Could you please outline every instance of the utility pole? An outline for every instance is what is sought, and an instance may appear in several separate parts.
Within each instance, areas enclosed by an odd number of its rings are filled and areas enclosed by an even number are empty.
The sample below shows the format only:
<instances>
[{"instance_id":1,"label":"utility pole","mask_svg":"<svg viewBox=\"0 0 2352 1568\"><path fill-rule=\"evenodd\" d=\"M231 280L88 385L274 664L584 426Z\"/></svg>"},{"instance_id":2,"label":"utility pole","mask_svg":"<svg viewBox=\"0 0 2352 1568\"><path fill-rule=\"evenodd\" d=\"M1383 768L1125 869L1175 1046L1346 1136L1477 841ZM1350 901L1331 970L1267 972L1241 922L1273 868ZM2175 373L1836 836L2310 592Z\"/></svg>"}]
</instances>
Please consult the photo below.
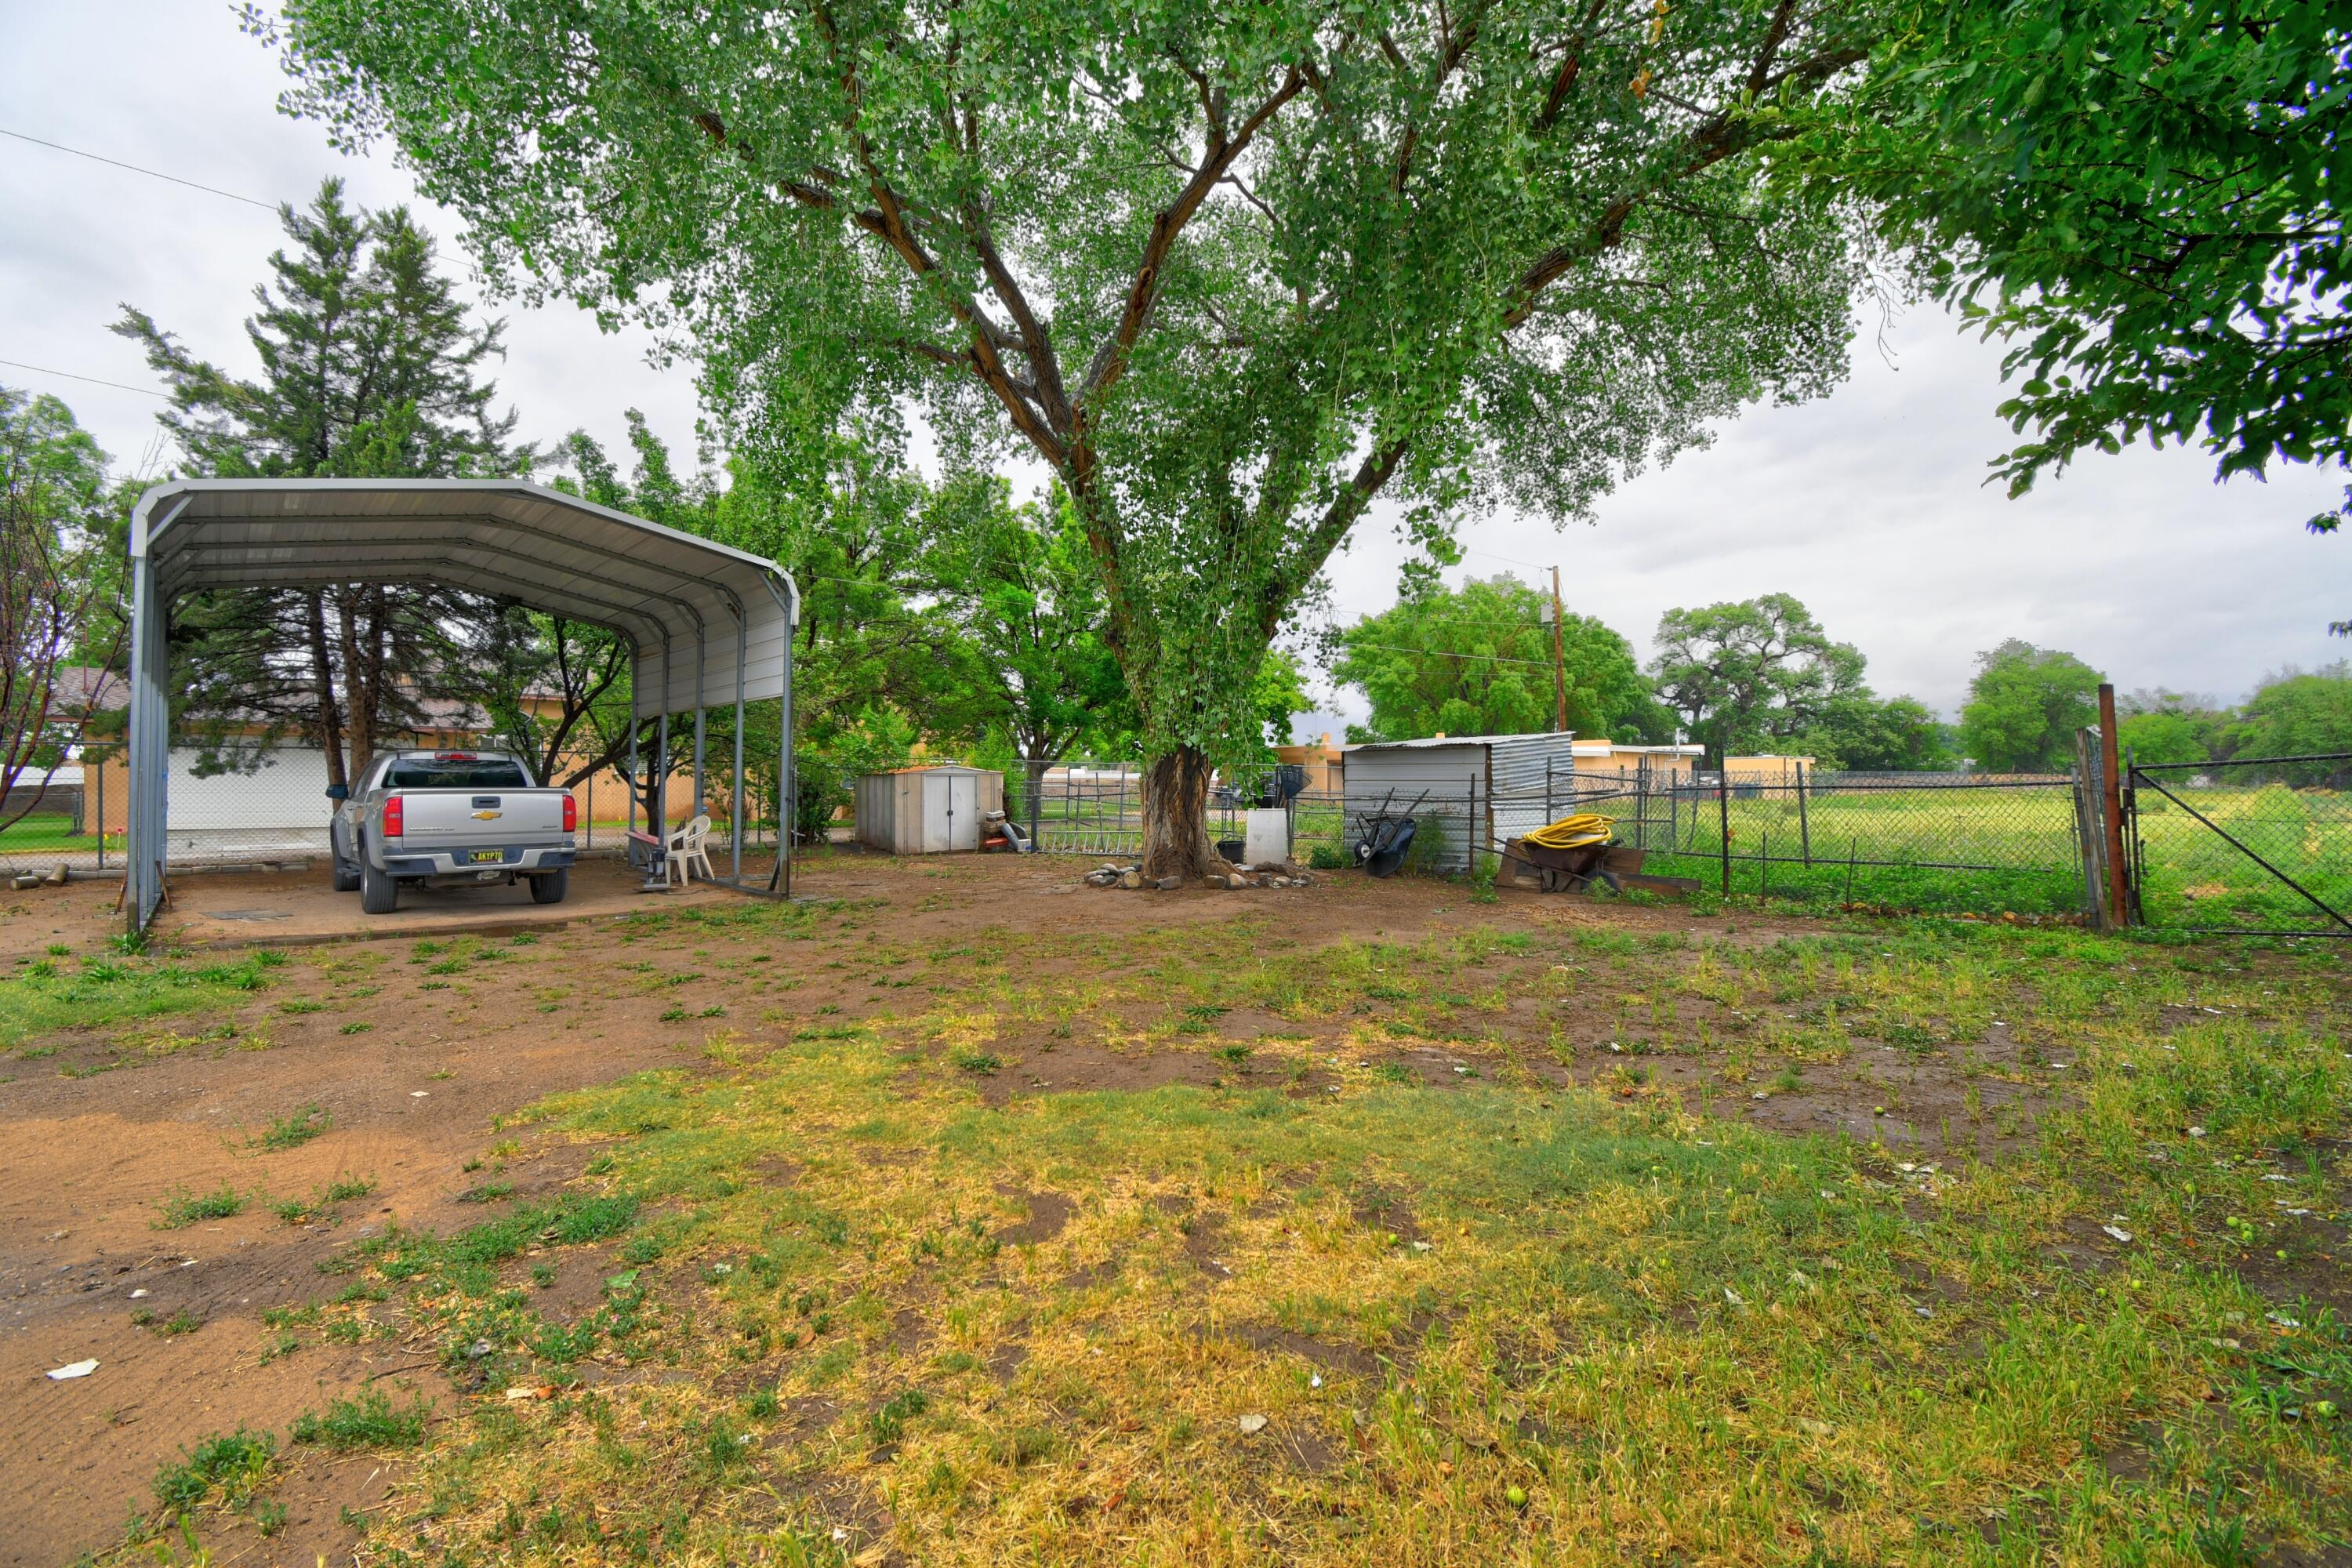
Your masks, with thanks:
<instances>
[{"instance_id":1,"label":"utility pole","mask_svg":"<svg viewBox=\"0 0 2352 1568\"><path fill-rule=\"evenodd\" d=\"M1568 731L1562 624L1563 613L1560 597L1559 568L1555 565L1550 568L1552 592L1551 596L1551 616L1555 674L1556 713L1555 731L1561 733Z\"/></svg>"}]
</instances>

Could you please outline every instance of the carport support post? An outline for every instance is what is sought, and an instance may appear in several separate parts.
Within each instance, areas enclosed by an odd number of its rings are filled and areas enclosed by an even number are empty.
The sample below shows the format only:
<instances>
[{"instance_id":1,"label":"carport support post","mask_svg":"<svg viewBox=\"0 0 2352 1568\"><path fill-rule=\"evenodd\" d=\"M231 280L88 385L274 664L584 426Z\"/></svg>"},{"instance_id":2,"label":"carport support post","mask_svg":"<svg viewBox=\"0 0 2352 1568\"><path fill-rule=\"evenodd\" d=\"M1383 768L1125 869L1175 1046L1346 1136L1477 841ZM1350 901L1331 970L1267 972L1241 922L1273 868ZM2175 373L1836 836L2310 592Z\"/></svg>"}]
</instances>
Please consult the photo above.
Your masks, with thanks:
<instances>
[{"instance_id":1,"label":"carport support post","mask_svg":"<svg viewBox=\"0 0 2352 1568\"><path fill-rule=\"evenodd\" d=\"M707 815L705 773L706 732L707 710L698 706L695 712L694 737L694 782L692 816Z\"/></svg>"},{"instance_id":2,"label":"carport support post","mask_svg":"<svg viewBox=\"0 0 2352 1568\"><path fill-rule=\"evenodd\" d=\"M667 853L667 784L669 768L669 708L671 661L669 637L665 634L661 656L659 709L654 767L648 795L649 831L659 843L654 853L664 858L665 868Z\"/></svg>"},{"instance_id":3,"label":"carport support post","mask_svg":"<svg viewBox=\"0 0 2352 1568\"><path fill-rule=\"evenodd\" d=\"M743 825L744 753L744 701L746 653L743 616L737 615L736 681L734 710L730 831L731 857L730 879L740 883Z\"/></svg>"},{"instance_id":4,"label":"carport support post","mask_svg":"<svg viewBox=\"0 0 2352 1568\"><path fill-rule=\"evenodd\" d=\"M698 636L696 647L696 689L693 816L707 814L707 798L705 768L707 709L706 673L706 655L707 637Z\"/></svg>"}]
</instances>

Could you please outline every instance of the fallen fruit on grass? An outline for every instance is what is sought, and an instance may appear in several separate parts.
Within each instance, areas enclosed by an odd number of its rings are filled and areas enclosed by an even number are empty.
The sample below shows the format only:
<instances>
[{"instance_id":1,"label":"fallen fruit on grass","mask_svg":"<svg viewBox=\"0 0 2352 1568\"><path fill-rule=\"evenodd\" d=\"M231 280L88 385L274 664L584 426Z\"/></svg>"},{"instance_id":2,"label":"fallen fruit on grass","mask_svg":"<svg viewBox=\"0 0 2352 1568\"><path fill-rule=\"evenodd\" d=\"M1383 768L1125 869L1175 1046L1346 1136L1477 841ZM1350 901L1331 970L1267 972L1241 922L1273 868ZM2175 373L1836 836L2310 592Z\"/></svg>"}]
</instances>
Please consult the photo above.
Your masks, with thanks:
<instances>
[{"instance_id":1,"label":"fallen fruit on grass","mask_svg":"<svg viewBox=\"0 0 2352 1568\"><path fill-rule=\"evenodd\" d=\"M1522 1487L1515 1484L1507 1488L1505 1497L1509 1506L1516 1510L1524 1510L1528 1504L1528 1495Z\"/></svg>"}]
</instances>

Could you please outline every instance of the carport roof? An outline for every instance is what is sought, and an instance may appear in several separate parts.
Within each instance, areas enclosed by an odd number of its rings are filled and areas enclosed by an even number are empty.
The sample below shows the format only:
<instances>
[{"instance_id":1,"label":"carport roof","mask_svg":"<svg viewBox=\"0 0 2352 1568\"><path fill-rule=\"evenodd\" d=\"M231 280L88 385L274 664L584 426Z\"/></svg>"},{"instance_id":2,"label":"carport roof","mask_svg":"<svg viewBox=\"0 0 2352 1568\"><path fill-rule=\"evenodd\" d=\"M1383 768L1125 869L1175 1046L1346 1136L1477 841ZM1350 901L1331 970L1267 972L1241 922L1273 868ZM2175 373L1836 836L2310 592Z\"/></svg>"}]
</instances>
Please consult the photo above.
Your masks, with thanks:
<instances>
[{"instance_id":1,"label":"carport roof","mask_svg":"<svg viewBox=\"0 0 2352 1568\"><path fill-rule=\"evenodd\" d=\"M278 587L358 583L431 582L509 598L543 611L623 632L637 645L637 711L681 711L735 698L739 655L746 700L778 698L800 595L789 574L769 560L519 479L180 479L148 489L132 514L130 553L148 562L161 605L204 588Z\"/></svg>"}]
</instances>

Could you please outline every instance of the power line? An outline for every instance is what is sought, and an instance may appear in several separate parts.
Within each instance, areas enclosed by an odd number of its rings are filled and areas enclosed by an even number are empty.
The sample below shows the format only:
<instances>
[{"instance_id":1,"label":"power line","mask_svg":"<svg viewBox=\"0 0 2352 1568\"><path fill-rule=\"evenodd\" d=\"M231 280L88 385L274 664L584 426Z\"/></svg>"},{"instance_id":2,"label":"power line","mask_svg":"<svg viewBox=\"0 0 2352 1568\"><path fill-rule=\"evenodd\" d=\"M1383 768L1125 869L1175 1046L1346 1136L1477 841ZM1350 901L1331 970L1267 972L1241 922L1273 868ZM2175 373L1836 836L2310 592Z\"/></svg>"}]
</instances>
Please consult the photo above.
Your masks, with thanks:
<instances>
[{"instance_id":1,"label":"power line","mask_svg":"<svg viewBox=\"0 0 2352 1568\"><path fill-rule=\"evenodd\" d=\"M139 394L168 401L168 395L150 389L58 370L7 359L0 359L0 363L42 374Z\"/></svg>"},{"instance_id":2,"label":"power line","mask_svg":"<svg viewBox=\"0 0 2352 1568\"><path fill-rule=\"evenodd\" d=\"M1538 563L1504 555L1480 548L1462 547L1462 553L1469 555L1478 555L1488 559L1525 567L1540 572L1551 570L1548 564Z\"/></svg>"},{"instance_id":3,"label":"power line","mask_svg":"<svg viewBox=\"0 0 2352 1568\"><path fill-rule=\"evenodd\" d=\"M205 184L0 127L0 134L161 180L194 189L275 212L278 210L278 205Z\"/></svg>"}]
</instances>

